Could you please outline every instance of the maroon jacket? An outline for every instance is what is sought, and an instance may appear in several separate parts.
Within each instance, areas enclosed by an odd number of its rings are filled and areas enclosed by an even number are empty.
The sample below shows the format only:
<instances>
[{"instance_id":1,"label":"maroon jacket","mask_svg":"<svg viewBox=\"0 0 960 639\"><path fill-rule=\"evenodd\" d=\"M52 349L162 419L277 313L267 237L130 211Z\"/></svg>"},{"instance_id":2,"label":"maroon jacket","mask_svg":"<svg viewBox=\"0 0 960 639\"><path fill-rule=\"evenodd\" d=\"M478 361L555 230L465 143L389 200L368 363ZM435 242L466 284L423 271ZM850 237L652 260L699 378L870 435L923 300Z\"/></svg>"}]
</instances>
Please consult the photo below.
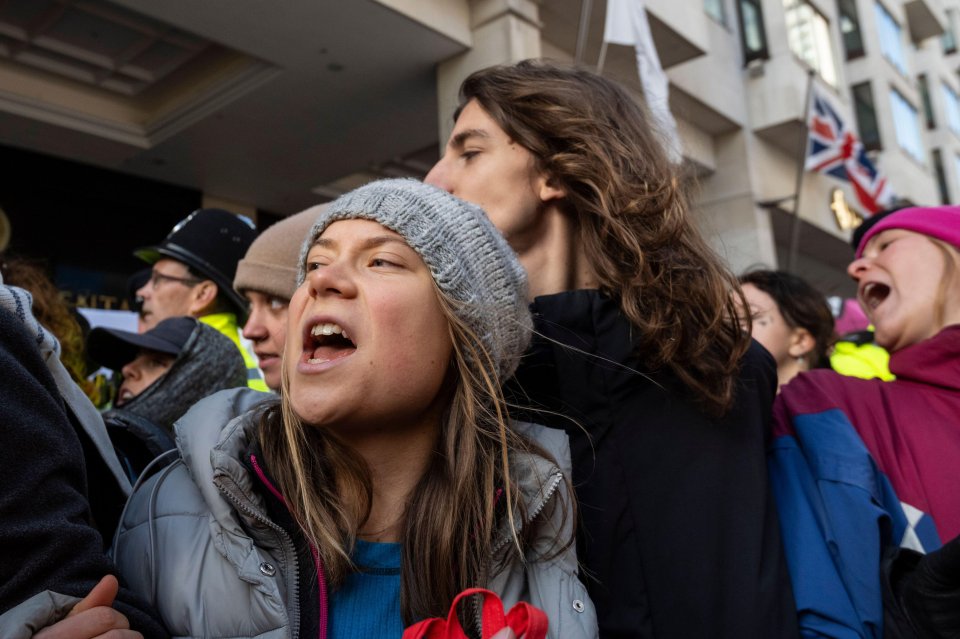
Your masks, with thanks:
<instances>
[{"instance_id":1,"label":"maroon jacket","mask_svg":"<svg viewBox=\"0 0 960 639\"><path fill-rule=\"evenodd\" d=\"M778 431L790 422L780 413L785 409L792 415L817 413L837 408L844 412L882 472L888 477L899 499L932 517L942 543L960 534L960 415L960 324L944 329L933 337L891 354L890 369L897 379L890 382L842 376L827 370L816 370L799 376L784 388L775 409Z\"/></svg>"}]
</instances>

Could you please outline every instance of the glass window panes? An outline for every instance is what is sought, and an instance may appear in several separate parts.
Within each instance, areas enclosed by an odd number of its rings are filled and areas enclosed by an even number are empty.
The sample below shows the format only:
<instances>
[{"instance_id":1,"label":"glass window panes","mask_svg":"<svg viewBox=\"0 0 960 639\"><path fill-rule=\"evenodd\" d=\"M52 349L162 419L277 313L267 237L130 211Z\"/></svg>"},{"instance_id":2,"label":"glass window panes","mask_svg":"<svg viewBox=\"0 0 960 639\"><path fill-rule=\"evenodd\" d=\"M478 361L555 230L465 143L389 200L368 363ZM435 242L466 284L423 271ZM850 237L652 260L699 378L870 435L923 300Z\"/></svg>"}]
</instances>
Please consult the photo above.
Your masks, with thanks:
<instances>
[{"instance_id":1,"label":"glass window panes","mask_svg":"<svg viewBox=\"0 0 960 639\"><path fill-rule=\"evenodd\" d=\"M890 90L891 103L896 135L898 143L903 150L917 160L923 162L925 155L922 142L918 110L911 104L895 89Z\"/></svg>"},{"instance_id":2,"label":"glass window panes","mask_svg":"<svg viewBox=\"0 0 960 639\"><path fill-rule=\"evenodd\" d=\"M871 86L868 81L851 87L858 130L861 141L867 150L878 150L882 148Z\"/></svg>"},{"instance_id":3,"label":"glass window panes","mask_svg":"<svg viewBox=\"0 0 960 639\"><path fill-rule=\"evenodd\" d=\"M758 59L764 59L769 57L767 49L766 35L763 20L763 14L760 4L761 0L739 0L737 4L740 26L741 38L744 49L745 63Z\"/></svg>"},{"instance_id":4,"label":"glass window panes","mask_svg":"<svg viewBox=\"0 0 960 639\"><path fill-rule=\"evenodd\" d=\"M836 70L830 38L829 24L826 19L809 4L803 0L783 0L785 11L789 45L794 54L818 72L825 82L836 87L837 81Z\"/></svg>"},{"instance_id":5,"label":"glass window panes","mask_svg":"<svg viewBox=\"0 0 960 639\"><path fill-rule=\"evenodd\" d=\"M839 25L846 57L848 59L859 57L864 55L864 49L860 27L859 18L855 0L838 0Z\"/></svg>"},{"instance_id":6,"label":"glass window panes","mask_svg":"<svg viewBox=\"0 0 960 639\"><path fill-rule=\"evenodd\" d=\"M726 24L724 5L724 0L703 0L705 12L715 20L721 24Z\"/></svg>"},{"instance_id":7,"label":"glass window panes","mask_svg":"<svg viewBox=\"0 0 960 639\"><path fill-rule=\"evenodd\" d=\"M956 16L956 10L952 9L947 9L946 12L947 17L946 24L947 24L946 28L941 36L941 43L944 54L948 55L957 52L957 43L954 29L953 27Z\"/></svg>"},{"instance_id":8,"label":"glass window panes","mask_svg":"<svg viewBox=\"0 0 960 639\"><path fill-rule=\"evenodd\" d=\"M949 128L960 137L960 98L956 92L946 83L941 83L942 89L944 97L946 122Z\"/></svg>"},{"instance_id":9,"label":"glass window panes","mask_svg":"<svg viewBox=\"0 0 960 639\"><path fill-rule=\"evenodd\" d=\"M954 168L955 178L959 184L960 182L960 156L954 153L953 157L954 161ZM942 195L944 204L950 204L951 202L949 198L949 195L946 190L946 185L944 185L944 189Z\"/></svg>"},{"instance_id":10,"label":"glass window panes","mask_svg":"<svg viewBox=\"0 0 960 639\"><path fill-rule=\"evenodd\" d=\"M932 129L936 126L927 78L925 74L920 74L917 78L918 89L922 100L925 123L928 129Z\"/></svg>"},{"instance_id":11,"label":"glass window panes","mask_svg":"<svg viewBox=\"0 0 960 639\"><path fill-rule=\"evenodd\" d=\"M908 71L902 38L901 27L883 5L878 2L875 5L882 54L902 73L907 75Z\"/></svg>"},{"instance_id":12,"label":"glass window panes","mask_svg":"<svg viewBox=\"0 0 960 639\"><path fill-rule=\"evenodd\" d=\"M932 159L936 176L939 195L941 204L949 204L949 196L945 172L941 153L939 149L932 150ZM960 168L958 168L958 179L960 179Z\"/></svg>"},{"instance_id":13,"label":"glass window panes","mask_svg":"<svg viewBox=\"0 0 960 639\"><path fill-rule=\"evenodd\" d=\"M948 55L957 52L956 38L952 29L947 28L941 36L941 42L944 53Z\"/></svg>"}]
</instances>

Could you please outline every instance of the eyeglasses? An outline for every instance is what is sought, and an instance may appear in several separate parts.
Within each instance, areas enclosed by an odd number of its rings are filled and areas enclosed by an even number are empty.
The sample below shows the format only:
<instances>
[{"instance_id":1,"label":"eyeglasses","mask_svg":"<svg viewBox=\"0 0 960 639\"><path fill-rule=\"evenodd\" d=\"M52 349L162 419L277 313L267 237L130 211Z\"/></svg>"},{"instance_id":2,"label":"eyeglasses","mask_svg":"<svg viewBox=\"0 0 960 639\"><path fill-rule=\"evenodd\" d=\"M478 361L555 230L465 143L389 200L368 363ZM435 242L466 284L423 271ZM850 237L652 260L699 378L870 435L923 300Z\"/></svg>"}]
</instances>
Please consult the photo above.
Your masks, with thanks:
<instances>
[{"instance_id":1,"label":"eyeglasses","mask_svg":"<svg viewBox=\"0 0 960 639\"><path fill-rule=\"evenodd\" d=\"M161 283L167 281L179 283L189 286L194 286L205 280L191 277L179 277L167 275L156 271L152 271L149 281L153 289L157 289Z\"/></svg>"}]
</instances>

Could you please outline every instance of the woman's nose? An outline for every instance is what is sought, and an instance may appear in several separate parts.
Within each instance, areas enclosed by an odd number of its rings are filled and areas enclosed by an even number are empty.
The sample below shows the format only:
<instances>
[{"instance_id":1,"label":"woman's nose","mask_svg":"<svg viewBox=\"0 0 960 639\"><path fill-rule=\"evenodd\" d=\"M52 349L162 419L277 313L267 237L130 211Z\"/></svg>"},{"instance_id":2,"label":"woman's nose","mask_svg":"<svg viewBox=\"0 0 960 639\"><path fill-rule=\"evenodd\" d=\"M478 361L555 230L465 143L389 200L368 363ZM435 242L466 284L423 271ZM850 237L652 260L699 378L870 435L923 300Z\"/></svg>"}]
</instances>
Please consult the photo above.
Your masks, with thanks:
<instances>
[{"instance_id":1,"label":"woman's nose","mask_svg":"<svg viewBox=\"0 0 960 639\"><path fill-rule=\"evenodd\" d=\"M862 274L866 269L868 264L868 258L862 257L857 259L856 259L848 265L847 272L850 277L855 280L859 280Z\"/></svg>"},{"instance_id":2,"label":"woman's nose","mask_svg":"<svg viewBox=\"0 0 960 639\"><path fill-rule=\"evenodd\" d=\"M309 272L307 276L312 294L317 296L326 295L352 296L356 293L355 274L344 264L335 262L327 265L321 266Z\"/></svg>"}]
</instances>

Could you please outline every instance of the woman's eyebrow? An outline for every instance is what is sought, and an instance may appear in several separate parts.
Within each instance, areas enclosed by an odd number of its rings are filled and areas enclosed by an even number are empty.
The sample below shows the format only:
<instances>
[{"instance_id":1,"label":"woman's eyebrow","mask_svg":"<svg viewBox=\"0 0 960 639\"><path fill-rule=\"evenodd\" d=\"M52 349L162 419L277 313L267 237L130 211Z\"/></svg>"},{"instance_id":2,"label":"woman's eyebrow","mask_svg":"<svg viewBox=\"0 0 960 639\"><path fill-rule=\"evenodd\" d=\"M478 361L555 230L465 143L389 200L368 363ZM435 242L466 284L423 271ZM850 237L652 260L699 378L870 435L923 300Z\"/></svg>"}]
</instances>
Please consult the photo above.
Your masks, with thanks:
<instances>
[{"instance_id":1,"label":"woman's eyebrow","mask_svg":"<svg viewBox=\"0 0 960 639\"><path fill-rule=\"evenodd\" d=\"M390 235L380 235L367 238L358 244L358 249L365 250L378 247L390 243L397 243L409 249L409 245L400 236ZM337 248L338 244L336 240L321 237L316 239L311 248L326 248L333 249Z\"/></svg>"}]
</instances>

